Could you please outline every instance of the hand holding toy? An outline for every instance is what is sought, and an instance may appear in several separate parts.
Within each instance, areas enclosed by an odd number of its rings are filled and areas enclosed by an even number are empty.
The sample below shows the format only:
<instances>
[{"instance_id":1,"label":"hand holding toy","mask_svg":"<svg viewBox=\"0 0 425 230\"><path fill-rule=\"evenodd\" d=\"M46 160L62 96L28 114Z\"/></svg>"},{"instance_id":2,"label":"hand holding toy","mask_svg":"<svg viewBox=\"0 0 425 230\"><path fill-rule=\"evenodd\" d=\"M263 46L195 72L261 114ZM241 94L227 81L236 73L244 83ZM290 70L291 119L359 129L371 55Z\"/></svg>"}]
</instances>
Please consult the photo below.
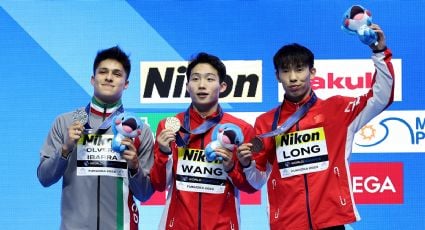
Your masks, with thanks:
<instances>
[{"instance_id":1,"label":"hand holding toy","mask_svg":"<svg viewBox=\"0 0 425 230\"><path fill-rule=\"evenodd\" d=\"M225 123L223 124L218 124L215 128L212 135L212 141L206 146L205 151L205 155L208 162L216 160L222 160L222 157L218 156L214 150L215 148L219 147L223 147L231 151L233 151L235 147L240 145L244 142L244 138L241 128L231 123Z\"/></svg>"}]
</instances>

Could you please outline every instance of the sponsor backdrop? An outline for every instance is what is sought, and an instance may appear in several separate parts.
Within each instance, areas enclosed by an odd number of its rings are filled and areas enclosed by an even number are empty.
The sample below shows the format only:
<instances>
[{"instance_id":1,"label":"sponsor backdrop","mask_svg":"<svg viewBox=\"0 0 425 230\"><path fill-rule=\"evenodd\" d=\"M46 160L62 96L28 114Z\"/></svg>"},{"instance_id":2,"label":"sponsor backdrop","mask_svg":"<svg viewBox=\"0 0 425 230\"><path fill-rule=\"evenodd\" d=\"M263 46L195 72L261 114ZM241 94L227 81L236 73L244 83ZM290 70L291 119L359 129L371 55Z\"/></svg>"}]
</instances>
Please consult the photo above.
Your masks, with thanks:
<instances>
[{"instance_id":1,"label":"sponsor backdrop","mask_svg":"<svg viewBox=\"0 0 425 230\"><path fill-rule=\"evenodd\" d=\"M118 45L131 54L132 66L130 85L123 98L126 108L139 114L154 131L159 120L187 108L189 100L185 92L186 61L194 54L200 51L212 52L226 61L229 76L226 80L230 87L220 98L225 110L252 122L257 115L279 104L283 94L273 75L272 55L284 44L296 41L312 49L316 57L317 76L312 80L314 88L323 99L336 94L359 95L369 88L373 71L369 48L362 44L357 37L346 34L340 28L343 14L352 4L360 4L371 10L374 19L386 32L388 43L394 54L394 65L396 73L396 92L394 104L364 127L356 136L351 161L353 190L363 221L349 225L347 229L421 229L425 227L424 186L425 119L423 63L425 59L424 35L425 3L421 1L327 1L129 1L0 1L0 29L1 97L3 120L1 127L2 149L0 192L2 199L0 211L0 224L2 229L57 229L60 221L60 202L61 182L45 189L40 185L36 176L40 148L55 117L60 113L86 105L92 93L90 79L95 53L100 49ZM265 189L252 195L243 194L241 207L242 229L267 229ZM140 226L144 229L156 229L163 208L165 193L157 193L149 202L140 205Z\"/></svg>"}]
</instances>

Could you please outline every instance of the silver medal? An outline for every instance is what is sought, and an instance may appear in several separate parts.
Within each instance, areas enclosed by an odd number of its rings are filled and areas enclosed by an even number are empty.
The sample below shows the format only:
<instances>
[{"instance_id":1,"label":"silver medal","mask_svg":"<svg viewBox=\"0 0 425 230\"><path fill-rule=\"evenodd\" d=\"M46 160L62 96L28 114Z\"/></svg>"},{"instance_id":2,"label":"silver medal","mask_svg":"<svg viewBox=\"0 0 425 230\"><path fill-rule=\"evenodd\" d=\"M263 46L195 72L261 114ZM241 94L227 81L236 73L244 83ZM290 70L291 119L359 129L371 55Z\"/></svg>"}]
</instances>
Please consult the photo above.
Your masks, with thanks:
<instances>
[{"instance_id":1,"label":"silver medal","mask_svg":"<svg viewBox=\"0 0 425 230\"><path fill-rule=\"evenodd\" d=\"M85 125L88 121L88 115L85 110L81 109L76 109L78 110L74 111L73 115L73 119L74 121L78 121L83 125Z\"/></svg>"}]
</instances>

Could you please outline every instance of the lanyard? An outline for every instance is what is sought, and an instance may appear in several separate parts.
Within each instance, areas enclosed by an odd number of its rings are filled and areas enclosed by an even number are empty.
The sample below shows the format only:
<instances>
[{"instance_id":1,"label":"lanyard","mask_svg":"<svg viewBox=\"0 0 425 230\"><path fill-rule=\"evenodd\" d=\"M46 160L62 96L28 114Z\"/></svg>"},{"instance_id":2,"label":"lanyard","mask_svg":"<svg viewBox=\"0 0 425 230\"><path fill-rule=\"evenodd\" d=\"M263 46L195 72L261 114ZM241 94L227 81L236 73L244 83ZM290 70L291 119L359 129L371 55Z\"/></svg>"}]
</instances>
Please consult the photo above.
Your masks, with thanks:
<instances>
[{"instance_id":1,"label":"lanyard","mask_svg":"<svg viewBox=\"0 0 425 230\"><path fill-rule=\"evenodd\" d=\"M278 107L274 115L274 118L272 126L272 131L267 133L262 134L257 137L261 138L275 136L284 133L290 128L305 115L305 114L314 104L317 100L317 97L313 91L311 91L310 95L311 95L310 99L304 104L294 113L278 128L277 129L278 121L280 116L280 112L283 106L284 102Z\"/></svg>"},{"instance_id":2,"label":"lanyard","mask_svg":"<svg viewBox=\"0 0 425 230\"><path fill-rule=\"evenodd\" d=\"M99 131L102 133L106 132L107 129L109 129L112 123L113 118L117 115L124 112L124 110L123 105L119 105L121 106L116 110L105 120L103 122L100 126L96 132ZM84 124L85 130L92 130L92 128L89 123L90 121L90 103L86 106L85 110L88 116L86 124Z\"/></svg>"},{"instance_id":3,"label":"lanyard","mask_svg":"<svg viewBox=\"0 0 425 230\"><path fill-rule=\"evenodd\" d=\"M191 106L187 109L184 115L184 122L183 127L180 128L180 131L184 133L184 137L182 138L179 133L177 133L176 138L176 144L180 147L187 146L190 135L191 134L197 135L198 134L202 134L206 132L210 129L218 124L221 120L223 116L223 113L221 108L219 104L218 107L218 115L210 119L208 119L201 124L201 125L196 128L192 130L190 130L190 110Z\"/></svg>"}]
</instances>

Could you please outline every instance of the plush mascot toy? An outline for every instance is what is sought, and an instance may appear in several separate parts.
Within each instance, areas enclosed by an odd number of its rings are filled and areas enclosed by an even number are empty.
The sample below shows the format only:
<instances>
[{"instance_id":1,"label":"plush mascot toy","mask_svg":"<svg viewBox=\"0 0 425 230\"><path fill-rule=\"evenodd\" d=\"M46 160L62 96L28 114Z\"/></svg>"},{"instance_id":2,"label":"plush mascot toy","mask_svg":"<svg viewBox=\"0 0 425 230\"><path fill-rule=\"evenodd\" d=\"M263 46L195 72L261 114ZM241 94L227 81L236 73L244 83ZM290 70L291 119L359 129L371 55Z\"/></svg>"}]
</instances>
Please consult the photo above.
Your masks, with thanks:
<instances>
[{"instance_id":1,"label":"plush mascot toy","mask_svg":"<svg viewBox=\"0 0 425 230\"><path fill-rule=\"evenodd\" d=\"M244 142L244 137L240 128L232 123L226 123L222 124L218 124L215 128L212 134L211 142L206 146L205 151L205 155L208 162L211 162L217 160L222 160L222 157L218 156L214 150L215 148L219 147L223 147L231 151L233 151L235 147L240 145Z\"/></svg>"},{"instance_id":2,"label":"plush mascot toy","mask_svg":"<svg viewBox=\"0 0 425 230\"><path fill-rule=\"evenodd\" d=\"M364 44L368 45L377 44L378 35L372 29L368 27L372 24L372 19L371 12L363 7L359 5L354 5L349 8L344 14L341 28L350 34L355 35L357 34L359 38Z\"/></svg>"},{"instance_id":3,"label":"plush mascot toy","mask_svg":"<svg viewBox=\"0 0 425 230\"><path fill-rule=\"evenodd\" d=\"M112 127L113 134L114 136L111 144L112 150L121 154L127 149L127 146L121 144L121 142L125 137L134 138L141 134L141 130L143 123L135 114L127 112L122 113L117 115L113 118L111 127Z\"/></svg>"}]
</instances>

